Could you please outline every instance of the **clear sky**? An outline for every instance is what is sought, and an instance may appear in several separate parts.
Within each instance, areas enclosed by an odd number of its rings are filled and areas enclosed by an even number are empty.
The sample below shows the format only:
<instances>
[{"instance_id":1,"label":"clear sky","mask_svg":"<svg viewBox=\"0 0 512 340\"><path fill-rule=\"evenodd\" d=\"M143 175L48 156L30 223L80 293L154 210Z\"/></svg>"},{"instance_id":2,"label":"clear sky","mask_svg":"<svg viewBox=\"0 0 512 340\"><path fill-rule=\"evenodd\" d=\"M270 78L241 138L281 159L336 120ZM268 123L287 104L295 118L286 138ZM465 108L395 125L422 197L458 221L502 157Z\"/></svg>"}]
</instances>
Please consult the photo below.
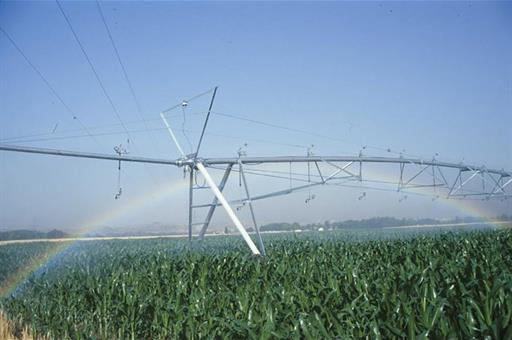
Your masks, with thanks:
<instances>
[{"instance_id":1,"label":"clear sky","mask_svg":"<svg viewBox=\"0 0 512 340\"><path fill-rule=\"evenodd\" d=\"M248 155L306 155L305 145L315 144L315 154L355 155L366 144L431 159L436 152L441 160L473 163L495 168L512 169L512 4L508 2L450 2L446 3L386 2L343 3L161 2L105 2L100 5L141 108L139 113L95 2L61 2L63 8L131 137L130 154L171 158L179 157L159 119L159 112L218 84L219 88L214 110L336 137L338 141L256 125L214 115L202 150L204 156L234 156L239 146L248 141ZM72 110L67 110L4 34L0 32L0 139L38 134L43 135L9 140L15 144L109 153L115 145L126 142L126 135L55 2L4 2L0 2L0 25ZM88 224L121 226L157 223L180 225L185 223L186 190L180 169L158 166L124 165L122 179L124 193L121 200L113 200L117 184L117 163L0 152L0 226L78 228ZM357 200L361 190L318 189L316 202L304 207L304 193L259 204L257 209L261 222L336 220L386 215L413 217L448 217L466 215L470 209L422 198L400 202L396 193L372 193L362 202ZM201 117L191 113L205 111L209 98L203 97L187 108L185 127L192 144L201 126ZM480 208L491 213L512 212L510 202L482 204ZM254 179L255 190L271 186L267 181ZM171 122L180 128L183 123L180 110ZM155 192L165 186L177 187L158 196ZM86 137L79 120L96 138ZM383 154L378 149L368 149L368 154ZM180 133L182 144L187 148L186 138Z\"/></svg>"}]
</instances>

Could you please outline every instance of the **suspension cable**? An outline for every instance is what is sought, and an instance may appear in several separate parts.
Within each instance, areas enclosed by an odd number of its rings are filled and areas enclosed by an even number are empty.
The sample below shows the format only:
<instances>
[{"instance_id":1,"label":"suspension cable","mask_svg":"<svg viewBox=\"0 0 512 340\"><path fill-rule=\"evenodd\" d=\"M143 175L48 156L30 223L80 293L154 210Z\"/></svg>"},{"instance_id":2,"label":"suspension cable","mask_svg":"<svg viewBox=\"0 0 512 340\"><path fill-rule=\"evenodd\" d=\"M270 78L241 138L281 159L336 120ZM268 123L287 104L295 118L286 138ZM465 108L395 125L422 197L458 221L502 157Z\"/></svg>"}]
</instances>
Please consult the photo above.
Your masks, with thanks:
<instances>
[{"instance_id":1,"label":"suspension cable","mask_svg":"<svg viewBox=\"0 0 512 340\"><path fill-rule=\"evenodd\" d=\"M48 80L43 74L28 57L24 52L8 33L0 26L0 30L6 37L16 49L32 69L40 78L47 87L58 100L62 104L66 110L71 116L73 120L77 122L81 127L80 131L85 131L89 137L91 137L97 144L98 142L90 132L86 125L82 121L78 116L63 99L62 97L51 84Z\"/></svg>"},{"instance_id":2,"label":"suspension cable","mask_svg":"<svg viewBox=\"0 0 512 340\"><path fill-rule=\"evenodd\" d=\"M273 128L280 129L292 132L304 134L313 136L337 142L347 143L352 145L357 146L356 144L347 139L335 137L301 129L292 128L288 126L285 126L245 117L230 113L216 112L211 112L218 116L244 121L251 123ZM391 149L372 145L365 145L365 147L376 150L383 151L395 154L399 154L414 157L419 157L419 156L403 152L398 152Z\"/></svg>"}]
</instances>

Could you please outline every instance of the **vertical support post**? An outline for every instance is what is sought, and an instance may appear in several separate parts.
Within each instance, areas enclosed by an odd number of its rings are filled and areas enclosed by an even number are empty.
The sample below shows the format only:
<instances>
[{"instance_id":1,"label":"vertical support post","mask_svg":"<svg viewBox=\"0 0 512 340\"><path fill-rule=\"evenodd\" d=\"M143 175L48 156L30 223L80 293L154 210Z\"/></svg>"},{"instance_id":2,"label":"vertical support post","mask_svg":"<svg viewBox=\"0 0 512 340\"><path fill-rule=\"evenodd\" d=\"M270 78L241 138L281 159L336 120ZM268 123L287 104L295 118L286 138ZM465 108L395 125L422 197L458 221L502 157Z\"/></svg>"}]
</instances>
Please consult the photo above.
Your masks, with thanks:
<instances>
[{"instance_id":1,"label":"vertical support post","mask_svg":"<svg viewBox=\"0 0 512 340\"><path fill-rule=\"evenodd\" d=\"M189 206L188 227L188 236L189 248L192 244L192 226L193 220L192 222L193 216L192 212L193 206L193 188L194 168L192 164L190 167L189 188Z\"/></svg>"},{"instance_id":2,"label":"vertical support post","mask_svg":"<svg viewBox=\"0 0 512 340\"><path fill-rule=\"evenodd\" d=\"M293 163L289 162L289 176L290 190L292 187L292 164Z\"/></svg>"},{"instance_id":3,"label":"vertical support post","mask_svg":"<svg viewBox=\"0 0 512 340\"><path fill-rule=\"evenodd\" d=\"M405 163L400 163L400 175L398 187L397 191L399 192L402 188L403 184L403 177L405 165Z\"/></svg>"},{"instance_id":4,"label":"vertical support post","mask_svg":"<svg viewBox=\"0 0 512 340\"><path fill-rule=\"evenodd\" d=\"M237 228L241 234L251 251L255 255L262 255L258 249L252 240L244 227L232 209L228 202L219 189L213 180L204 166L201 162L197 162L196 165L197 168L201 173L204 177L210 188L218 199Z\"/></svg>"},{"instance_id":5,"label":"vertical support post","mask_svg":"<svg viewBox=\"0 0 512 340\"><path fill-rule=\"evenodd\" d=\"M217 206L218 202L218 198L214 197L212 204L210 207L206 217L205 221L199 234L199 240L203 240L214 212ZM229 176L233 166L233 164L229 164L226 169L224 173L223 177L219 185L219 191L222 192L224 188Z\"/></svg>"},{"instance_id":6,"label":"vertical support post","mask_svg":"<svg viewBox=\"0 0 512 340\"><path fill-rule=\"evenodd\" d=\"M432 172L433 182L433 186L434 194L435 194L437 190L436 189L436 178L435 169L435 165L432 165Z\"/></svg>"},{"instance_id":7,"label":"vertical support post","mask_svg":"<svg viewBox=\"0 0 512 340\"><path fill-rule=\"evenodd\" d=\"M254 227L255 228L258 239L259 246L260 252L264 255L266 255L265 247L264 246L259 229L258 225L256 221L254 210L251 199L245 174L243 168L242 162L240 160L239 163L240 171L242 178L247 198L247 201L249 204L250 211Z\"/></svg>"},{"instance_id":8,"label":"vertical support post","mask_svg":"<svg viewBox=\"0 0 512 340\"><path fill-rule=\"evenodd\" d=\"M437 169L439 173L440 174L445 186L448 188L449 188L449 184L444 175L444 174L439 166L437 166Z\"/></svg>"},{"instance_id":9,"label":"vertical support post","mask_svg":"<svg viewBox=\"0 0 512 340\"><path fill-rule=\"evenodd\" d=\"M319 175L321 179L322 183L325 183L325 181L319 167L317 162L315 162L315 165L317 169Z\"/></svg>"},{"instance_id":10,"label":"vertical support post","mask_svg":"<svg viewBox=\"0 0 512 340\"><path fill-rule=\"evenodd\" d=\"M456 185L457 185L457 182L460 178L462 173L460 169L458 173L458 174L451 187L450 191L448 193L447 198L450 198L451 195L454 190Z\"/></svg>"}]
</instances>

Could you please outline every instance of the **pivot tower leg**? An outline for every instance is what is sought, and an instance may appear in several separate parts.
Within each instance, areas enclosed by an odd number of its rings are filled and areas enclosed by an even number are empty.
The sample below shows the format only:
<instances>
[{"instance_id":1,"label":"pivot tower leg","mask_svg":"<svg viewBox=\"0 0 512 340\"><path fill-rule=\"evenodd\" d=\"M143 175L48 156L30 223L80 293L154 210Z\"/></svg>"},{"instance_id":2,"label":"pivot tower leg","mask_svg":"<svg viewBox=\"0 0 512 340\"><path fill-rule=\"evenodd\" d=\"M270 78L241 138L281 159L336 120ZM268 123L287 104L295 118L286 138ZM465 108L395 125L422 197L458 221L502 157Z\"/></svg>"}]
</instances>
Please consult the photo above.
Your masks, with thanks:
<instances>
[{"instance_id":1,"label":"pivot tower leg","mask_svg":"<svg viewBox=\"0 0 512 340\"><path fill-rule=\"evenodd\" d=\"M209 226L211 219L218 204L218 198L215 196L207 214L205 221L199 234L199 240L203 240L206 232ZM233 164L229 164L226 169L224 173L223 177L218 187L220 192L222 192L224 188L230 174Z\"/></svg>"},{"instance_id":2,"label":"pivot tower leg","mask_svg":"<svg viewBox=\"0 0 512 340\"><path fill-rule=\"evenodd\" d=\"M189 248L192 244L192 226L193 220L192 222L193 216L192 210L193 200L193 184L194 170L193 166L190 166L189 188L189 196L188 227L188 236Z\"/></svg>"},{"instance_id":3,"label":"pivot tower leg","mask_svg":"<svg viewBox=\"0 0 512 340\"><path fill-rule=\"evenodd\" d=\"M213 180L204 166L201 162L197 162L196 165L197 168L201 173L204 177L210 188L213 192L226 211L228 215L235 225L241 234L251 251L255 255L261 255L261 254L244 227L232 209L228 202L219 189Z\"/></svg>"},{"instance_id":4,"label":"pivot tower leg","mask_svg":"<svg viewBox=\"0 0 512 340\"><path fill-rule=\"evenodd\" d=\"M262 254L266 256L266 254L263 242L260 233L258 225L256 221L254 210L251 199L246 178L243 169L242 162L239 162L240 172L244 186L247 198L254 227L258 238L259 248Z\"/></svg>"}]
</instances>

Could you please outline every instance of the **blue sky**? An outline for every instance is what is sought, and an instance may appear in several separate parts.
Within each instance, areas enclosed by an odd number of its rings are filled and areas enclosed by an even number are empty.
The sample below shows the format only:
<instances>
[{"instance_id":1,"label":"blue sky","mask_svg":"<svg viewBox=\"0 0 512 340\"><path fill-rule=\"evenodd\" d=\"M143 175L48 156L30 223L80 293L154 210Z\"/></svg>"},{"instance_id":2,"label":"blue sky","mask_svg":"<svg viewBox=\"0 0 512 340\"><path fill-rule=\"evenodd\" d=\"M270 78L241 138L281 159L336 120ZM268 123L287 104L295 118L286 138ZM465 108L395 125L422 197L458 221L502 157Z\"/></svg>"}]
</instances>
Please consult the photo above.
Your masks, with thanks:
<instances>
[{"instance_id":1,"label":"blue sky","mask_svg":"<svg viewBox=\"0 0 512 340\"><path fill-rule=\"evenodd\" d=\"M305 148L265 143L261 140L304 146L314 144L316 154L356 154L364 144L430 158L437 152L441 160L485 164L490 167L512 169L510 129L512 125L512 5L506 2L398 3L393 2L329 3L108 2L100 4L141 106L143 116L151 128L162 128L158 112L218 84L215 110L337 137L340 142L258 126L214 116L203 150L204 156L230 156L247 140L249 155L306 154ZM0 139L56 131L42 140L22 143L28 145L110 153L113 146L127 141L118 122L55 2L0 2L0 24L57 91L78 118L95 133L122 132L118 134L64 139L55 138L82 135L76 122L4 35L0 33ZM0 225L74 227L94 216L124 204L111 198L116 190L116 165L111 163L17 154L0 153ZM276 200L282 209L274 209L275 203L261 203L262 221L360 218L377 215L446 217L461 215L462 211L421 199L404 208L392 194L377 194L364 205L353 201L358 192L322 191L317 206L302 210L303 197ZM144 128L94 2L62 2L63 7L128 129L137 131ZM184 223L185 189L147 207L105 223L119 226L157 222L178 225ZM181 180L181 170L126 164L122 180L127 200L149 194L165 183ZM178 156L165 131L157 130L150 133L133 132L130 150L132 154L174 158ZM189 115L185 127L196 132L201 127L201 117ZM485 204L491 212L510 211L510 204ZM208 98L204 97L186 110L205 110ZM180 127L182 116L172 122ZM239 139L220 137L212 134L228 135ZM382 154L375 148L367 153ZM197 133L189 132L188 137L193 139ZM332 204L343 201L343 208Z\"/></svg>"}]
</instances>

